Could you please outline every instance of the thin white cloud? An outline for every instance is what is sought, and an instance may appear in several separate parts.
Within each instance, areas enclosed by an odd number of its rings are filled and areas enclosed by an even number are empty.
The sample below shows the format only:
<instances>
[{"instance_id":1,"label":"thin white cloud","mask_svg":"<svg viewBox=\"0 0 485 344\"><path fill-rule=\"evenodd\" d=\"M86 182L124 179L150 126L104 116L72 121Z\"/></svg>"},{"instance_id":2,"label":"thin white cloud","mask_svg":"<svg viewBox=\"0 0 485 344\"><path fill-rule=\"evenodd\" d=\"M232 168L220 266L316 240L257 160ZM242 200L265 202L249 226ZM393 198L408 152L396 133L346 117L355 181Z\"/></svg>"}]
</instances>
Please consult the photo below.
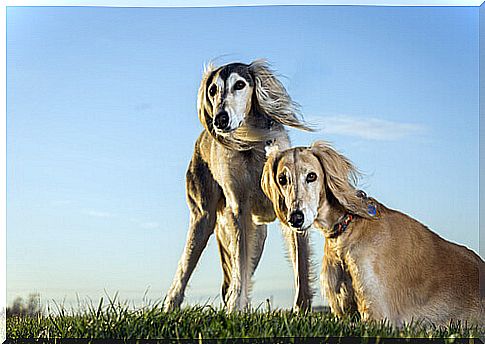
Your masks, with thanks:
<instances>
[{"instance_id":1,"label":"thin white cloud","mask_svg":"<svg viewBox=\"0 0 485 344\"><path fill-rule=\"evenodd\" d=\"M130 221L140 227L144 229L157 229L161 227L160 223L155 221L148 221L142 220L135 218L130 218Z\"/></svg>"},{"instance_id":2,"label":"thin white cloud","mask_svg":"<svg viewBox=\"0 0 485 344\"><path fill-rule=\"evenodd\" d=\"M366 118L340 115L338 116L333 116L321 117L309 119L309 122L314 123L320 128L322 132L329 134L334 134L355 137L367 140L386 141L396 141L404 138L421 134L425 131L425 126L418 124L393 121L371 117Z\"/></svg>"},{"instance_id":3,"label":"thin white cloud","mask_svg":"<svg viewBox=\"0 0 485 344\"><path fill-rule=\"evenodd\" d=\"M58 207L67 205L72 204L72 201L68 200L54 200L50 202L50 204L51 206Z\"/></svg>"},{"instance_id":4,"label":"thin white cloud","mask_svg":"<svg viewBox=\"0 0 485 344\"><path fill-rule=\"evenodd\" d=\"M115 217L115 214L109 212L103 211L90 210L86 210L85 213L86 214L93 217L102 218L111 218Z\"/></svg>"},{"instance_id":5,"label":"thin white cloud","mask_svg":"<svg viewBox=\"0 0 485 344\"><path fill-rule=\"evenodd\" d=\"M139 224L141 225L140 226L145 229L156 229L160 227L160 224L157 222L143 222Z\"/></svg>"}]
</instances>

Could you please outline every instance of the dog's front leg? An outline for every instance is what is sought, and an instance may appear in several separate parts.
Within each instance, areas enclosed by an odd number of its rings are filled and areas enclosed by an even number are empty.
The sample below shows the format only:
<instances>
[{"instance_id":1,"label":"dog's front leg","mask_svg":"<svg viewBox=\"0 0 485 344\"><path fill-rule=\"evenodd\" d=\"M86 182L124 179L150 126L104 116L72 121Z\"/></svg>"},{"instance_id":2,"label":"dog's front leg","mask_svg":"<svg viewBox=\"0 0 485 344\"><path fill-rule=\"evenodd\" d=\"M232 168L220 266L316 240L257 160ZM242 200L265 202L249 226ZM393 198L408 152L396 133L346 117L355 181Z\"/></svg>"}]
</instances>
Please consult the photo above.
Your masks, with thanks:
<instances>
[{"instance_id":1,"label":"dog's front leg","mask_svg":"<svg viewBox=\"0 0 485 344\"><path fill-rule=\"evenodd\" d=\"M230 248L232 255L232 275L227 306L228 311L244 310L248 307L249 301L249 296L250 270L248 264L249 251L248 240L249 230L251 229L247 220L243 215L233 209L226 209L230 213L226 215L228 219L227 228L225 228L231 232L231 239Z\"/></svg>"},{"instance_id":2,"label":"dog's front leg","mask_svg":"<svg viewBox=\"0 0 485 344\"><path fill-rule=\"evenodd\" d=\"M218 185L213 179L211 174L207 166L197 154L195 154L189 166L186 177L187 199L190 210L190 223L185 246L183 253L179 261L176 273L164 303L164 309L168 311L179 307L183 300L186 287L189 279L207 243L210 236L214 230L216 219L216 208L222 193Z\"/></svg>"},{"instance_id":3,"label":"dog's front leg","mask_svg":"<svg viewBox=\"0 0 485 344\"><path fill-rule=\"evenodd\" d=\"M358 312L357 304L355 298L352 282L350 275L346 270L342 262L328 245L327 240L325 243L325 251L322 263L322 268L320 278L321 287L323 292L329 303L331 309L334 314L338 316L342 316L346 314L353 314Z\"/></svg>"},{"instance_id":4,"label":"dog's front leg","mask_svg":"<svg viewBox=\"0 0 485 344\"><path fill-rule=\"evenodd\" d=\"M310 309L313 293L310 286L311 267L310 264L310 250L308 238L308 233L297 233L288 228L283 227L283 233L288 245L290 257L294 271L295 295L293 307L295 311Z\"/></svg>"}]
</instances>

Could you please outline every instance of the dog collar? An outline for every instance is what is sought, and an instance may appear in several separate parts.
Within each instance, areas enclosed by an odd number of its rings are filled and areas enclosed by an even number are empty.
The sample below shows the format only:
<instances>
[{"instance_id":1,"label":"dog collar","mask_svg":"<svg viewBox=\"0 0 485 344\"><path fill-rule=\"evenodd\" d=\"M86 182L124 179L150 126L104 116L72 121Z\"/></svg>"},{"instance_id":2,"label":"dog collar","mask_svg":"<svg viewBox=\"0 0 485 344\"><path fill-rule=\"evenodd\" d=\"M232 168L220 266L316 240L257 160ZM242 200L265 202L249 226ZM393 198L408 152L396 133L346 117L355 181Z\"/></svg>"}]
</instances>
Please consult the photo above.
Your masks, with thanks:
<instances>
[{"instance_id":1,"label":"dog collar","mask_svg":"<svg viewBox=\"0 0 485 344\"><path fill-rule=\"evenodd\" d=\"M337 222L333 227L333 232L328 235L329 238L335 238L341 235L347 228L352 220L354 216L350 213L346 213L341 221Z\"/></svg>"},{"instance_id":2,"label":"dog collar","mask_svg":"<svg viewBox=\"0 0 485 344\"><path fill-rule=\"evenodd\" d=\"M333 232L329 233L328 238L335 238L339 236L344 232L345 232L348 227L353 219L356 216L350 213L345 213L342 219L333 226ZM357 194L358 197L363 199L367 204L367 213L372 217L378 217L378 212L377 207L373 201L369 199L364 191L358 189Z\"/></svg>"}]
</instances>

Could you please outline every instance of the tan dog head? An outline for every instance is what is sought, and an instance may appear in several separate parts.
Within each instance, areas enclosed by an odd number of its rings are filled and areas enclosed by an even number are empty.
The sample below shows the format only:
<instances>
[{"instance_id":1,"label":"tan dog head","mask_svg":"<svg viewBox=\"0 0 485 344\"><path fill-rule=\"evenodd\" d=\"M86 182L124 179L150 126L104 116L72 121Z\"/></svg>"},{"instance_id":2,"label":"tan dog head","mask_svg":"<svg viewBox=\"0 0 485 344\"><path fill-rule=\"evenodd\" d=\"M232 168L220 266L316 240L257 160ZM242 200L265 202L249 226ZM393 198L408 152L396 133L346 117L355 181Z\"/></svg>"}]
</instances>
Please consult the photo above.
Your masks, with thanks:
<instances>
[{"instance_id":1,"label":"tan dog head","mask_svg":"<svg viewBox=\"0 0 485 344\"><path fill-rule=\"evenodd\" d=\"M349 160L340 154L323 141L317 141L310 147L297 147L282 151L273 150L269 152L267 161L264 167L261 183L262 189L267 196L272 201L276 213L281 222L296 231L306 231L317 219L327 227L331 225L326 219L329 212L340 208L357 215L368 217L366 204L356 194L355 184L357 172Z\"/></svg>"}]
</instances>

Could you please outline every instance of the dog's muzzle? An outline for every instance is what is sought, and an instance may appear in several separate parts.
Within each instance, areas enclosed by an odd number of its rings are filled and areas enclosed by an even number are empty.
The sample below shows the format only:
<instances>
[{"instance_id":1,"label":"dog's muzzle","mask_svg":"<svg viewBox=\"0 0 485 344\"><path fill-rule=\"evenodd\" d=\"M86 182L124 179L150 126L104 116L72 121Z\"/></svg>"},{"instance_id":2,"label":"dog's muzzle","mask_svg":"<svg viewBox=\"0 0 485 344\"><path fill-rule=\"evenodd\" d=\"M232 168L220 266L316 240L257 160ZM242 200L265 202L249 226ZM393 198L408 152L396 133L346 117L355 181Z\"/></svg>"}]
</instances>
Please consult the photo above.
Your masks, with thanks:
<instances>
[{"instance_id":1,"label":"dog's muzzle","mask_svg":"<svg viewBox=\"0 0 485 344\"><path fill-rule=\"evenodd\" d=\"M302 211L298 210L292 212L289 217L288 222L289 223L291 227L299 229L303 226L304 222L304 215Z\"/></svg>"},{"instance_id":2,"label":"dog's muzzle","mask_svg":"<svg viewBox=\"0 0 485 344\"><path fill-rule=\"evenodd\" d=\"M224 110L220 110L216 115L214 119L214 124L217 129L221 130L225 130L228 128L229 122L229 117L228 113Z\"/></svg>"}]
</instances>

